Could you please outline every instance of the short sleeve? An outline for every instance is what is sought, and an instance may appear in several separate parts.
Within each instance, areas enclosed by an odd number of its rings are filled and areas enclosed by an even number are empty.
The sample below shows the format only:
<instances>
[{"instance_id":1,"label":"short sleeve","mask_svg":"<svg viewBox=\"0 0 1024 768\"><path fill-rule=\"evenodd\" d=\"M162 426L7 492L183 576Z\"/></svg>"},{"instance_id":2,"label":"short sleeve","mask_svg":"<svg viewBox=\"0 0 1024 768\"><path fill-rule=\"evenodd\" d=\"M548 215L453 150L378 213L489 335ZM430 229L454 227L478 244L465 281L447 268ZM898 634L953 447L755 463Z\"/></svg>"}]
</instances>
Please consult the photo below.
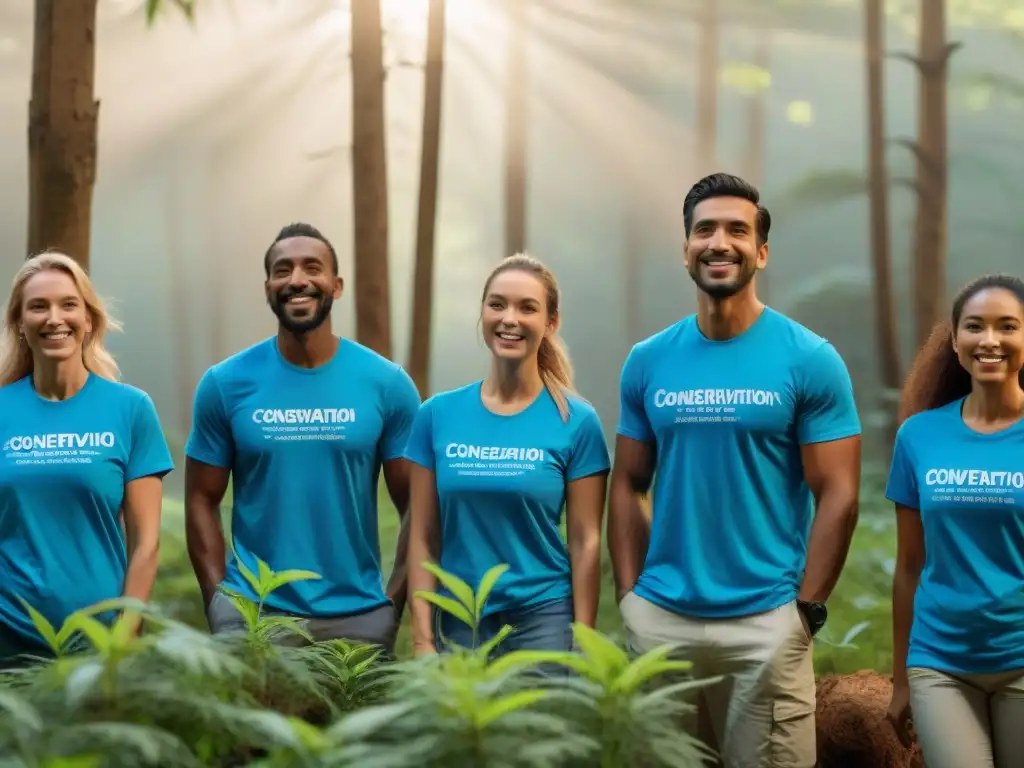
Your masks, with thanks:
<instances>
[{"instance_id":1,"label":"short sleeve","mask_svg":"<svg viewBox=\"0 0 1024 768\"><path fill-rule=\"evenodd\" d=\"M224 468L231 468L234 457L234 443L231 431L230 419L212 369L208 369L197 386L194 402L191 431L185 447L186 456L209 465Z\"/></svg>"},{"instance_id":2,"label":"short sleeve","mask_svg":"<svg viewBox=\"0 0 1024 768\"><path fill-rule=\"evenodd\" d=\"M404 451L404 458L412 462L432 471L435 469L435 461L433 443L433 417L434 403L433 399L429 399L419 409L413 422Z\"/></svg>"},{"instance_id":3,"label":"short sleeve","mask_svg":"<svg viewBox=\"0 0 1024 768\"><path fill-rule=\"evenodd\" d=\"M649 442L655 438L644 405L644 382L645 378L639 346L634 346L627 357L622 369L620 380L620 410L617 428L617 434L639 441Z\"/></svg>"},{"instance_id":4,"label":"short sleeve","mask_svg":"<svg viewBox=\"0 0 1024 768\"><path fill-rule=\"evenodd\" d=\"M402 457L406 446L413 423L420 408L420 396L414 382L405 370L399 366L386 393L383 430L380 442L382 459L388 461Z\"/></svg>"},{"instance_id":5,"label":"short sleeve","mask_svg":"<svg viewBox=\"0 0 1024 768\"><path fill-rule=\"evenodd\" d=\"M125 483L144 477L155 476L163 477L175 468L153 401L148 394L144 394L136 406L132 422L130 451L125 474Z\"/></svg>"},{"instance_id":6,"label":"short sleeve","mask_svg":"<svg viewBox=\"0 0 1024 768\"><path fill-rule=\"evenodd\" d=\"M913 509L920 509L920 497L913 464L907 442L905 425L897 432L885 494L886 498L896 504Z\"/></svg>"},{"instance_id":7,"label":"short sleeve","mask_svg":"<svg viewBox=\"0 0 1024 768\"><path fill-rule=\"evenodd\" d=\"M805 362L800 371L797 420L798 439L801 445L836 440L861 434L861 426L854 396L852 382L846 365L832 344L824 343L815 350Z\"/></svg>"},{"instance_id":8,"label":"short sleeve","mask_svg":"<svg viewBox=\"0 0 1024 768\"><path fill-rule=\"evenodd\" d=\"M595 411L588 408L583 413L575 433L569 463L566 472L566 480L570 482L591 475L607 472L610 468L610 458L601 423Z\"/></svg>"}]
</instances>

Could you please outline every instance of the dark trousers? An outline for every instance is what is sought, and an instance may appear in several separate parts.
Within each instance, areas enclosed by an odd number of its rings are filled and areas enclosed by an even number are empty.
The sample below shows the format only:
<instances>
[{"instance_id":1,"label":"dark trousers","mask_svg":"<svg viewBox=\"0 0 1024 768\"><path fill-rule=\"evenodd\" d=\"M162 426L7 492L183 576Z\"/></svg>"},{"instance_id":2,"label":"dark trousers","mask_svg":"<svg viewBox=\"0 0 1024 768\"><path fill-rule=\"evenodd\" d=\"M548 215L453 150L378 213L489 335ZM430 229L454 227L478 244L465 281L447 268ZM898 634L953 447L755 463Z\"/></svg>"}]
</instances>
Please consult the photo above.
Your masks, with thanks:
<instances>
[{"instance_id":1,"label":"dark trousers","mask_svg":"<svg viewBox=\"0 0 1024 768\"><path fill-rule=\"evenodd\" d=\"M573 646L572 622L574 618L572 597L566 597L523 608L497 612L484 617L481 621L477 631L477 646L487 642L496 636L503 626L510 625L514 629L493 652L496 657L517 650L570 651ZM435 647L440 654L452 643L467 649L473 646L473 635L470 627L448 613L435 609L434 615Z\"/></svg>"}]
</instances>

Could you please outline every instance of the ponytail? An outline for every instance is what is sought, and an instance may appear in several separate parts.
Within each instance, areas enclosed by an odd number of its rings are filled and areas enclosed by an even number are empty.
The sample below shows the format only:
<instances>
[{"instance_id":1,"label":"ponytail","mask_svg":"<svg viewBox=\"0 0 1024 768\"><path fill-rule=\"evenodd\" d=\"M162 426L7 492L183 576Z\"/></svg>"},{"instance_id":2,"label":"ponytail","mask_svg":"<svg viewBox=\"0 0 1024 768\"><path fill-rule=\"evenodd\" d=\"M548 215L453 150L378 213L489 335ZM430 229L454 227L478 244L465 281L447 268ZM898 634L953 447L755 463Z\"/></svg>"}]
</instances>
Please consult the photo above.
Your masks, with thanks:
<instances>
[{"instance_id":1,"label":"ponytail","mask_svg":"<svg viewBox=\"0 0 1024 768\"><path fill-rule=\"evenodd\" d=\"M542 382L554 400L563 421L568 423L569 415L568 394L575 394L573 369L565 346L561 338L552 332L543 338L537 351L537 363ZM518 253L505 259L497 265L486 280L483 291L482 302L486 300L491 283L501 273L514 270L521 271L533 276L542 284L546 295L546 308L549 319L557 319L560 312L560 292L554 275L542 262L526 254Z\"/></svg>"},{"instance_id":2,"label":"ponytail","mask_svg":"<svg viewBox=\"0 0 1024 768\"><path fill-rule=\"evenodd\" d=\"M538 349L538 366L541 378L545 386L554 400L563 422L568 422L569 418L568 394L575 392L573 380L574 376L572 366L565 346L560 337L553 334L544 337Z\"/></svg>"}]
</instances>

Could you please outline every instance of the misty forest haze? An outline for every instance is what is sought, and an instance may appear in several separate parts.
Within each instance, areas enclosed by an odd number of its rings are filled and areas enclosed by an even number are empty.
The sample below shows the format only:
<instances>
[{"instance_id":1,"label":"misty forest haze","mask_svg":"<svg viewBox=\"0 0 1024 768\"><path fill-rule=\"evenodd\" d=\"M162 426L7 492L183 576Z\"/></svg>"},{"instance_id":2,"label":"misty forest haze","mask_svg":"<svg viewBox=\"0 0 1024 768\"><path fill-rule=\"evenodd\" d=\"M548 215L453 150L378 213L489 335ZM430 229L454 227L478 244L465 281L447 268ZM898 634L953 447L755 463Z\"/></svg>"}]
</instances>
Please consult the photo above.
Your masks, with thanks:
<instances>
[{"instance_id":1,"label":"misty forest haze","mask_svg":"<svg viewBox=\"0 0 1024 768\"><path fill-rule=\"evenodd\" d=\"M596 404L609 436L615 427L619 368L631 344L695 309L695 289L682 267L682 195L699 174L715 169L741 173L760 185L773 217L771 261L762 288L769 303L833 340L851 368L867 424L880 394L874 339L867 197L858 190L867 157L862 2L721 0L718 24L717 161L698 151L701 29L697 1L535 0L525 19L526 248L554 268L564 292L563 327L582 393ZM148 29L137 1L99 0L96 95L100 102L98 171L93 210L91 273L126 330L111 340L127 380L152 394L176 451L184 438L194 382L208 365L274 332L275 319L263 300L261 256L280 226L296 219L313 223L335 242L347 284L334 313L336 332L353 336L351 90L347 9L331 2L199 2L194 25L169 9ZM476 323L483 278L505 251L504 154L507 97L507 9L497 0L448 0L430 388L444 391L482 374L488 361ZM985 270L1020 271L1020 127L1024 117L1024 85L1013 80L1024 64L1022 21L1014 3L949 3L949 39L963 42L949 62L949 290ZM408 360L423 90L425 0L384 1L392 345L396 361ZM32 59L32 3L7 0L0 9L0 168L7 190L0 213L1 278L6 284L26 254L27 121ZM904 147L890 146L893 281L905 370L913 353L910 252L914 212L913 155ZM909 63L891 58L885 64L887 135L914 137L918 77ZM887 49L915 51L917 2L887 3Z\"/></svg>"}]
</instances>

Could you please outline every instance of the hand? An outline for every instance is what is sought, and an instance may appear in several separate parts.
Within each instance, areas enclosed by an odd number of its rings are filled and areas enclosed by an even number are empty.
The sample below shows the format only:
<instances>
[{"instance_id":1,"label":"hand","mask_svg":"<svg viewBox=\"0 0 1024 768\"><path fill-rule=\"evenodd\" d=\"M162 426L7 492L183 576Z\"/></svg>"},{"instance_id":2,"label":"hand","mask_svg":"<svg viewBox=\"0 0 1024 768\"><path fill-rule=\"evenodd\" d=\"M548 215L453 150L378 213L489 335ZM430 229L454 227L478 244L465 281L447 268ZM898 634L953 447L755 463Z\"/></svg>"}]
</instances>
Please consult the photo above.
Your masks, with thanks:
<instances>
[{"instance_id":1,"label":"hand","mask_svg":"<svg viewBox=\"0 0 1024 768\"><path fill-rule=\"evenodd\" d=\"M808 620L803 610L798 609L798 613L800 618L801 624L805 634L808 641L813 641L813 636L809 624Z\"/></svg>"},{"instance_id":2,"label":"hand","mask_svg":"<svg viewBox=\"0 0 1024 768\"><path fill-rule=\"evenodd\" d=\"M429 655L436 655L437 652L434 646L433 642L413 642L413 657L418 658Z\"/></svg>"},{"instance_id":3,"label":"hand","mask_svg":"<svg viewBox=\"0 0 1024 768\"><path fill-rule=\"evenodd\" d=\"M886 714L886 719L894 729L901 744L906 748L910 748L914 741L914 732L908 686L904 684L894 684L892 698Z\"/></svg>"}]
</instances>

